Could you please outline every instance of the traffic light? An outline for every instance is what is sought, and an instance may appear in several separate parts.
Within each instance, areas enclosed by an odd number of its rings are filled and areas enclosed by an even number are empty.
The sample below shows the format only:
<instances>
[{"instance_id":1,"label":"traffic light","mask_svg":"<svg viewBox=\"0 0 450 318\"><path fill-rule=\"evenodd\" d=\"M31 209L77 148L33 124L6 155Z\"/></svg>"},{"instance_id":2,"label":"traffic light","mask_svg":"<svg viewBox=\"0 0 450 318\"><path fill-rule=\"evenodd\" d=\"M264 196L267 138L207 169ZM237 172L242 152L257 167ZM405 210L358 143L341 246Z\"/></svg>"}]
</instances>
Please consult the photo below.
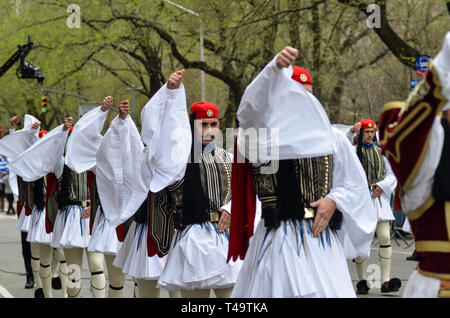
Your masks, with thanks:
<instances>
[{"instance_id":1,"label":"traffic light","mask_svg":"<svg viewBox=\"0 0 450 318\"><path fill-rule=\"evenodd\" d=\"M41 99L41 113L44 114L47 112L47 98L46 96L42 96Z\"/></svg>"}]
</instances>

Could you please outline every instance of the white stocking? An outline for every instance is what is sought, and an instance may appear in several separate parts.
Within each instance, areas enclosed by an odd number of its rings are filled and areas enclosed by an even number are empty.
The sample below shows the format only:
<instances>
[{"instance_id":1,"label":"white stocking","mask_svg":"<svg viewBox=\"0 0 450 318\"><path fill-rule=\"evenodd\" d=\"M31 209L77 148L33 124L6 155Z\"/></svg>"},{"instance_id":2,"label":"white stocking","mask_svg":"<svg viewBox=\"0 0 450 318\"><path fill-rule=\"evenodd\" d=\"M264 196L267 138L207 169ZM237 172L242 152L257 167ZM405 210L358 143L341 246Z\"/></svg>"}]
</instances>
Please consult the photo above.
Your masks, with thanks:
<instances>
[{"instance_id":1,"label":"white stocking","mask_svg":"<svg viewBox=\"0 0 450 318\"><path fill-rule=\"evenodd\" d=\"M390 280L391 262L392 249L390 243L390 225L388 220L383 222L378 222L376 231L378 240L380 244L379 253L379 258L381 269L381 284Z\"/></svg>"},{"instance_id":2,"label":"white stocking","mask_svg":"<svg viewBox=\"0 0 450 318\"><path fill-rule=\"evenodd\" d=\"M64 250L64 254L67 262L68 274L67 289L67 293L69 298L81 298L81 277L83 257L83 248L66 248L62 250Z\"/></svg>"},{"instance_id":3,"label":"white stocking","mask_svg":"<svg viewBox=\"0 0 450 318\"><path fill-rule=\"evenodd\" d=\"M181 294L182 298L209 298L210 296L210 290L208 289L197 289L193 290L181 290Z\"/></svg>"},{"instance_id":4,"label":"white stocking","mask_svg":"<svg viewBox=\"0 0 450 318\"><path fill-rule=\"evenodd\" d=\"M91 273L91 292L94 298L105 298L106 286L106 282L104 272L104 257L102 253L92 252L87 252L87 254L89 269Z\"/></svg>"},{"instance_id":5,"label":"white stocking","mask_svg":"<svg viewBox=\"0 0 450 318\"><path fill-rule=\"evenodd\" d=\"M123 291L125 276L122 271L118 268L112 265L116 255L110 255L104 254L105 261L108 272L109 287L108 294L108 298L123 298Z\"/></svg>"},{"instance_id":6,"label":"white stocking","mask_svg":"<svg viewBox=\"0 0 450 318\"><path fill-rule=\"evenodd\" d=\"M61 286L62 296L64 298L68 298L67 288L68 278L68 271L67 264L65 256L63 249L59 248L58 249L54 249L53 258L56 259L59 264L59 274L61 282Z\"/></svg>"},{"instance_id":7,"label":"white stocking","mask_svg":"<svg viewBox=\"0 0 450 318\"><path fill-rule=\"evenodd\" d=\"M160 296L160 289L156 288L157 280L151 280L137 279L138 282L139 298L159 298Z\"/></svg>"},{"instance_id":8,"label":"white stocking","mask_svg":"<svg viewBox=\"0 0 450 318\"><path fill-rule=\"evenodd\" d=\"M230 298L233 289L232 287L230 288L218 289L214 289L214 292L217 298Z\"/></svg>"},{"instance_id":9,"label":"white stocking","mask_svg":"<svg viewBox=\"0 0 450 318\"><path fill-rule=\"evenodd\" d=\"M40 277L45 298L51 298L53 297L51 288L52 272L51 266L53 257L53 248L49 245L43 244L39 244L40 262L39 277Z\"/></svg>"},{"instance_id":10,"label":"white stocking","mask_svg":"<svg viewBox=\"0 0 450 318\"><path fill-rule=\"evenodd\" d=\"M42 288L42 284L41 280L39 276L40 259L39 248L39 243L30 243L31 251L31 265L35 282L36 282L36 289Z\"/></svg>"}]
</instances>

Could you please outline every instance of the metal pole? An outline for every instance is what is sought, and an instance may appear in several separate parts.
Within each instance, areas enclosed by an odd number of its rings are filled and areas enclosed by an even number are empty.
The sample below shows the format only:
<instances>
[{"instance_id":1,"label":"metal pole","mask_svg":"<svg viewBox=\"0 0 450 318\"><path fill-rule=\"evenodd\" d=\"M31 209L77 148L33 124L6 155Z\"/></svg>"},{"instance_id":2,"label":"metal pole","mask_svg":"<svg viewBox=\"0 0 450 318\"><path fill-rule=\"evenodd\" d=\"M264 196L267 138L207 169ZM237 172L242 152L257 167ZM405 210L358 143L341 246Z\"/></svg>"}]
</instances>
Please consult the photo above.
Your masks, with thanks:
<instances>
[{"instance_id":1,"label":"metal pole","mask_svg":"<svg viewBox=\"0 0 450 318\"><path fill-rule=\"evenodd\" d=\"M134 85L133 85L129 88L127 88L127 90L131 90L132 94L132 99L131 103L132 109L132 117L135 121L136 119L136 96L135 92L137 91L141 91L143 90L142 88L138 88Z\"/></svg>"},{"instance_id":2,"label":"metal pole","mask_svg":"<svg viewBox=\"0 0 450 318\"><path fill-rule=\"evenodd\" d=\"M201 18L200 19L200 61L203 62L204 62L204 54L203 35L203 24ZM201 72L201 99L202 101L206 101L205 79L205 73L202 69Z\"/></svg>"}]
</instances>

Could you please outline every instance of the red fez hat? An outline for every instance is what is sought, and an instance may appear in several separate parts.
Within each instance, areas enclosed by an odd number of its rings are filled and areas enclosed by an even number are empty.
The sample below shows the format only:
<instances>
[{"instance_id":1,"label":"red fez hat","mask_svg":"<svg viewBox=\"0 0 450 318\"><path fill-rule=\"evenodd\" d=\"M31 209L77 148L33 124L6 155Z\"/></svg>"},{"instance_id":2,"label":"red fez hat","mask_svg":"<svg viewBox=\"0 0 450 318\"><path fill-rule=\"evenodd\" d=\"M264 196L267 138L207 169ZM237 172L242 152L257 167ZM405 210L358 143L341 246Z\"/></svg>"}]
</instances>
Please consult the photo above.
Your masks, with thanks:
<instances>
[{"instance_id":1,"label":"red fez hat","mask_svg":"<svg viewBox=\"0 0 450 318\"><path fill-rule=\"evenodd\" d=\"M374 121L370 119L364 119L360 121L362 129L372 129L376 128L375 125Z\"/></svg>"},{"instance_id":2,"label":"red fez hat","mask_svg":"<svg viewBox=\"0 0 450 318\"><path fill-rule=\"evenodd\" d=\"M218 108L215 104L209 102L203 101L192 104L191 109L191 114L194 114L196 120L197 119L201 119L218 118L219 115Z\"/></svg>"},{"instance_id":3,"label":"red fez hat","mask_svg":"<svg viewBox=\"0 0 450 318\"><path fill-rule=\"evenodd\" d=\"M73 126L71 128L70 126L69 132L69 136L71 134L74 128L74 126Z\"/></svg>"},{"instance_id":4,"label":"red fez hat","mask_svg":"<svg viewBox=\"0 0 450 318\"><path fill-rule=\"evenodd\" d=\"M41 138L49 132L45 130L40 130L39 133L39 138Z\"/></svg>"},{"instance_id":5,"label":"red fez hat","mask_svg":"<svg viewBox=\"0 0 450 318\"><path fill-rule=\"evenodd\" d=\"M292 79L300 83L301 84L308 84L312 85L312 78L311 76L307 70L301 67L297 66L293 66L293 72Z\"/></svg>"}]
</instances>

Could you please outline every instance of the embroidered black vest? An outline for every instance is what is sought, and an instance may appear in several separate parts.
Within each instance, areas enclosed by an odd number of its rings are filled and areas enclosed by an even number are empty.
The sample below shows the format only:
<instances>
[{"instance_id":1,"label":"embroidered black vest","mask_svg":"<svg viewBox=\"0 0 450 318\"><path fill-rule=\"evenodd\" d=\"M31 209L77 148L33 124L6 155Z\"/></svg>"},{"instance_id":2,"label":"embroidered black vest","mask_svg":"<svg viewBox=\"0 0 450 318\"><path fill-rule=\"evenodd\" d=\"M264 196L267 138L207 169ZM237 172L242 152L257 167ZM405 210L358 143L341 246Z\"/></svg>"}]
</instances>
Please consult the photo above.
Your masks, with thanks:
<instances>
[{"instance_id":1,"label":"embroidered black vest","mask_svg":"<svg viewBox=\"0 0 450 318\"><path fill-rule=\"evenodd\" d=\"M64 167L62 177L58 180L57 195L57 199L58 207L60 210L70 205L76 205L81 206L85 201L89 199L89 193L87 179L87 171L80 174L78 174L67 166L65 164Z\"/></svg>"},{"instance_id":2,"label":"embroidered black vest","mask_svg":"<svg viewBox=\"0 0 450 318\"><path fill-rule=\"evenodd\" d=\"M269 228L277 228L283 220L294 219L300 220L305 218L305 208L309 208L310 203L325 197L329 192L333 185L333 155L327 156L292 160L272 161L258 167L254 166L252 170L254 185L258 197L262 204L262 216L265 226ZM339 229L342 221L342 213L337 209L329 223L330 229Z\"/></svg>"},{"instance_id":3,"label":"embroidered black vest","mask_svg":"<svg viewBox=\"0 0 450 318\"><path fill-rule=\"evenodd\" d=\"M172 203L175 214L174 222L177 229L182 229L188 225L193 224L199 224L208 221L218 222L218 220L211 217L212 215L216 215L221 207L229 202L231 198L231 162L226 151L224 149L216 147L213 151L204 151L201 156L201 163L192 163L188 164L185 178L168 187L170 194L170 199ZM200 185L198 189L189 189L189 186L185 184L188 174L190 178L199 178ZM187 206L187 193L192 192L188 190L192 190L196 192L197 198L194 198L197 202L190 201L191 206Z\"/></svg>"},{"instance_id":4,"label":"embroidered black vest","mask_svg":"<svg viewBox=\"0 0 450 318\"><path fill-rule=\"evenodd\" d=\"M375 144L373 148L366 148L362 147L362 165L367 177L368 182L369 186L383 180L386 172L383 158L381 153L381 149Z\"/></svg>"}]
</instances>

